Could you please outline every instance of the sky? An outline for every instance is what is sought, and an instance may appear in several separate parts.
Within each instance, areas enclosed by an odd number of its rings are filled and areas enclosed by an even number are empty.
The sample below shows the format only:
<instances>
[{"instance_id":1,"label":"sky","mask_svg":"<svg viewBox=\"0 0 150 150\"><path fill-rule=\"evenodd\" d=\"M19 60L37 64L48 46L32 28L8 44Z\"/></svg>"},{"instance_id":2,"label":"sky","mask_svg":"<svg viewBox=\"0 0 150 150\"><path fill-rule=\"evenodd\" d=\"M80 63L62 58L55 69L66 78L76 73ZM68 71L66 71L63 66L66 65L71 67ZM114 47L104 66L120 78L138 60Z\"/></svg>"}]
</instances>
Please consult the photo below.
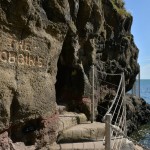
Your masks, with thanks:
<instances>
[{"instance_id":1,"label":"sky","mask_svg":"<svg viewBox=\"0 0 150 150\"><path fill-rule=\"evenodd\" d=\"M133 17L133 22L131 30L132 35L133 33L135 43L137 46L139 50L139 56L138 61L140 65L141 79L150 79L150 0L124 0L127 11L131 13Z\"/></svg>"}]
</instances>

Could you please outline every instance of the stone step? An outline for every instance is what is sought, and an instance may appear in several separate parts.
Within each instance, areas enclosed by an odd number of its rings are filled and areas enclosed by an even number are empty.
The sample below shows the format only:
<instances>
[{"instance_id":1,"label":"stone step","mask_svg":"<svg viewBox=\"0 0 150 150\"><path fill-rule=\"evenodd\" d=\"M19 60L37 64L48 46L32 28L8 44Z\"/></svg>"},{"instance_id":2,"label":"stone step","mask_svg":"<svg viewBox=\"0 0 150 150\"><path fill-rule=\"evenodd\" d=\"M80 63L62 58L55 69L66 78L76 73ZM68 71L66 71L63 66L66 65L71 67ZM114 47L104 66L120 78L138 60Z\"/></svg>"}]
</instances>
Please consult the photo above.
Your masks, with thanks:
<instances>
[{"instance_id":1,"label":"stone step","mask_svg":"<svg viewBox=\"0 0 150 150\"><path fill-rule=\"evenodd\" d=\"M90 122L83 124L79 124L68 129L64 130L58 134L57 142L60 143L64 143L81 142L91 141L102 140L104 138L105 130L105 124L103 123L97 122L91 123Z\"/></svg>"},{"instance_id":2,"label":"stone step","mask_svg":"<svg viewBox=\"0 0 150 150\"><path fill-rule=\"evenodd\" d=\"M100 141L86 142L70 143L66 143L56 144L56 143L50 146L50 150L105 150L105 142L102 141L104 140L98 140ZM128 141L130 140L124 138L124 139L117 140L115 145L117 145L117 147L113 145L113 140L111 141L112 143L110 144L114 147L111 149L116 150L145 150L141 147L136 145L134 145L132 141Z\"/></svg>"},{"instance_id":3,"label":"stone step","mask_svg":"<svg viewBox=\"0 0 150 150\"><path fill-rule=\"evenodd\" d=\"M87 116L86 118L85 114L81 113L77 114L79 113L71 112L63 112L63 114L59 115L59 125L58 132L60 132L64 130L69 128L78 124L85 123L87 122Z\"/></svg>"},{"instance_id":4,"label":"stone step","mask_svg":"<svg viewBox=\"0 0 150 150\"><path fill-rule=\"evenodd\" d=\"M52 145L54 146L50 146L50 150L105 150L105 146L102 141L98 141L96 142L87 142L73 143L58 144Z\"/></svg>"}]
</instances>

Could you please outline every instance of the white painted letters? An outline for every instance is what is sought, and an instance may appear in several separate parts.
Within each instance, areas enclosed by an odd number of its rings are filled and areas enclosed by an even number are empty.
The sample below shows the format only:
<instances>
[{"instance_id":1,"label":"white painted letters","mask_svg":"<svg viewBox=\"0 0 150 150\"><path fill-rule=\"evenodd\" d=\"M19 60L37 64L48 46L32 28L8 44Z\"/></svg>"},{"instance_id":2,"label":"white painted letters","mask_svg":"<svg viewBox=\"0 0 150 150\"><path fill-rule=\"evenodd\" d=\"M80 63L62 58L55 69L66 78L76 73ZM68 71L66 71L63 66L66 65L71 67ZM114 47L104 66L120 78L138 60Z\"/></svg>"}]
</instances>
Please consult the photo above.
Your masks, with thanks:
<instances>
[{"instance_id":1,"label":"white painted letters","mask_svg":"<svg viewBox=\"0 0 150 150\"><path fill-rule=\"evenodd\" d=\"M0 60L3 62L7 62L8 56L7 52L3 51L4 52L0 52Z\"/></svg>"},{"instance_id":2,"label":"white painted letters","mask_svg":"<svg viewBox=\"0 0 150 150\"><path fill-rule=\"evenodd\" d=\"M10 64L13 63L15 63L16 59L14 55L13 57L10 51L9 53L9 56L8 61Z\"/></svg>"},{"instance_id":3,"label":"white painted letters","mask_svg":"<svg viewBox=\"0 0 150 150\"><path fill-rule=\"evenodd\" d=\"M30 67L35 67L40 68L44 67L44 59L41 57L37 55L31 54L34 52L38 50L38 46L33 45L32 41L31 40L21 41L21 42L10 38L6 38L8 43L6 43L5 48L6 46L7 50L2 50L4 49L0 48L0 63L7 63L11 65L25 66Z\"/></svg>"}]
</instances>

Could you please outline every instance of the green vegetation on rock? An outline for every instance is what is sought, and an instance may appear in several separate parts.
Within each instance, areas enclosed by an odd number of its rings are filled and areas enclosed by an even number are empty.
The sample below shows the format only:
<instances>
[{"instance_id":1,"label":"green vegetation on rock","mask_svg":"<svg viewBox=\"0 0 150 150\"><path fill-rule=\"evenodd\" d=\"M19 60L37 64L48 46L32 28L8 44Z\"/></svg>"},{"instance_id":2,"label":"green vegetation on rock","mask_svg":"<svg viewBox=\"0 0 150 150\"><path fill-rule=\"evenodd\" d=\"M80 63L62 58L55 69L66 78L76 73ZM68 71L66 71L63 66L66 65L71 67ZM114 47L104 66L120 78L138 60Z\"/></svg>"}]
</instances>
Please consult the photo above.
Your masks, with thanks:
<instances>
[{"instance_id":1,"label":"green vegetation on rock","mask_svg":"<svg viewBox=\"0 0 150 150\"><path fill-rule=\"evenodd\" d=\"M125 10L124 5L125 4L123 0L111 0L111 2L113 6L114 9L121 15L127 16L131 16L131 14Z\"/></svg>"},{"instance_id":2,"label":"green vegetation on rock","mask_svg":"<svg viewBox=\"0 0 150 150\"><path fill-rule=\"evenodd\" d=\"M124 8L124 4L125 4L123 0L112 0L112 2L116 5L118 6L116 7L123 8Z\"/></svg>"}]
</instances>

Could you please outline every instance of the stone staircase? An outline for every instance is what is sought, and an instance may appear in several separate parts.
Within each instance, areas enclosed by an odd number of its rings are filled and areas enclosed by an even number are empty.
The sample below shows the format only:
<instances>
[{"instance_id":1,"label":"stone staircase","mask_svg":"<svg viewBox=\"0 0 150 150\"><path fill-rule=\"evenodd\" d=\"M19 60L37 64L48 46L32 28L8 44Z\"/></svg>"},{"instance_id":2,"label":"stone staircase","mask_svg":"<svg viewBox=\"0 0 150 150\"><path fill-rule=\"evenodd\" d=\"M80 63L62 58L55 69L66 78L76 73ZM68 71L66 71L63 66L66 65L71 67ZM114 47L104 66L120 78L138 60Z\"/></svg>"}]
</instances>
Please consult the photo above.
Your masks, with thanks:
<instances>
[{"instance_id":1,"label":"stone staircase","mask_svg":"<svg viewBox=\"0 0 150 150\"><path fill-rule=\"evenodd\" d=\"M57 144L55 144L49 149L54 150L77 150L75 149L82 150L95 150L93 149L99 150L103 150L104 148L103 142L102 142L105 132L105 124L103 123L98 122L90 123L87 119L87 118L84 113L67 112L67 111L66 107L62 105L63 106L58 106L59 116L59 126L57 140Z\"/></svg>"},{"instance_id":2,"label":"stone staircase","mask_svg":"<svg viewBox=\"0 0 150 150\"><path fill-rule=\"evenodd\" d=\"M48 147L47 149L54 150L105 150L105 145L103 141L103 139L105 132L105 124L103 123L98 122L90 123L87 119L84 113L67 112L66 106L59 106L58 109L60 114L59 117L59 126L57 139L57 143L54 144ZM130 141L129 140L124 138L122 142L122 140L118 138L119 139L115 141L118 143L122 143L121 147L115 149L126 150L145 150L140 147L136 146ZM112 137L112 143L114 139ZM44 150L46 149L41 149Z\"/></svg>"}]
</instances>

